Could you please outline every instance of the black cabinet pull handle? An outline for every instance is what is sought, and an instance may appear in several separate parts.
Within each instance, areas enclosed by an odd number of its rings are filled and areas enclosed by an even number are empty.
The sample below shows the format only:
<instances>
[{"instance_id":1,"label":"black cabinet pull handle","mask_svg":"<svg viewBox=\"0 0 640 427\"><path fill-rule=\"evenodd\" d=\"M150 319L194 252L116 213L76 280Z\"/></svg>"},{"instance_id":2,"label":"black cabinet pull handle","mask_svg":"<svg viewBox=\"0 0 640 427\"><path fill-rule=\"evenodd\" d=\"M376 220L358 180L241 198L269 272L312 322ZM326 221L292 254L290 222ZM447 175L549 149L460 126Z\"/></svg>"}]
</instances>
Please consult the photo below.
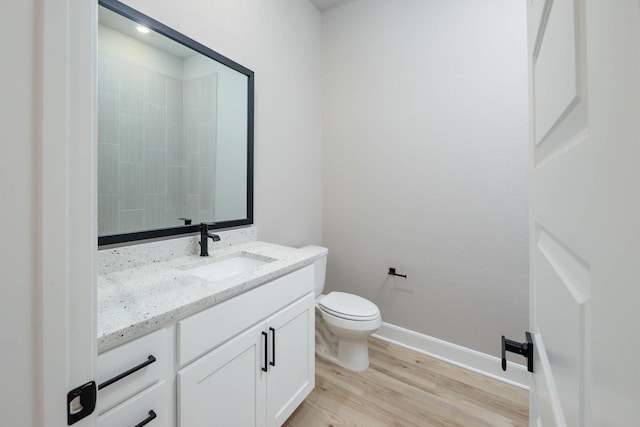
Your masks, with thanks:
<instances>
[{"instance_id":1,"label":"black cabinet pull handle","mask_svg":"<svg viewBox=\"0 0 640 427\"><path fill-rule=\"evenodd\" d=\"M152 410L150 410L148 414L150 415L144 420L138 424L133 427L142 427L146 425L157 417L156 413Z\"/></svg>"},{"instance_id":2,"label":"black cabinet pull handle","mask_svg":"<svg viewBox=\"0 0 640 427\"><path fill-rule=\"evenodd\" d=\"M275 367L275 330L272 326L268 329L271 331L272 335L272 359L270 363L270 365Z\"/></svg>"},{"instance_id":3,"label":"black cabinet pull handle","mask_svg":"<svg viewBox=\"0 0 640 427\"><path fill-rule=\"evenodd\" d=\"M112 378L104 382L98 386L98 391L132 374L153 363L157 360L153 355L149 355L147 361L144 362L132 368L127 371Z\"/></svg>"},{"instance_id":4,"label":"black cabinet pull handle","mask_svg":"<svg viewBox=\"0 0 640 427\"><path fill-rule=\"evenodd\" d=\"M268 348L267 350L268 344L268 334L262 330L262 334L264 339L264 367L262 367L262 371L267 372L268 370Z\"/></svg>"}]
</instances>

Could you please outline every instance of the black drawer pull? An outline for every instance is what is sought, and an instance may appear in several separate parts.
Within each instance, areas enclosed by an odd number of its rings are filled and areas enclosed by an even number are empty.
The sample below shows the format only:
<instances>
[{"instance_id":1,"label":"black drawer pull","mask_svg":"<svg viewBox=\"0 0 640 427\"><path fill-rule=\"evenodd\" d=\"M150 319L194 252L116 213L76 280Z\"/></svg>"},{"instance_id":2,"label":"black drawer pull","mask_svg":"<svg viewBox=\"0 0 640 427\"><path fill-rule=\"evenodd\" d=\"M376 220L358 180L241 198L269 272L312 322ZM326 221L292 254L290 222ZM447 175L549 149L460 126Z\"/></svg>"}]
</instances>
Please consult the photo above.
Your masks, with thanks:
<instances>
[{"instance_id":1,"label":"black drawer pull","mask_svg":"<svg viewBox=\"0 0 640 427\"><path fill-rule=\"evenodd\" d=\"M272 359L270 363L271 366L275 367L275 330L272 326L268 329L271 331L272 335Z\"/></svg>"},{"instance_id":2,"label":"black drawer pull","mask_svg":"<svg viewBox=\"0 0 640 427\"><path fill-rule=\"evenodd\" d=\"M148 355L148 360L134 367L123 373L104 382L98 386L98 391L126 377L147 366L155 362L156 358L152 355Z\"/></svg>"},{"instance_id":3,"label":"black drawer pull","mask_svg":"<svg viewBox=\"0 0 640 427\"><path fill-rule=\"evenodd\" d=\"M262 334L264 339L264 367L262 367L262 371L267 372L268 370L268 353L267 349L268 345L268 334L262 330Z\"/></svg>"},{"instance_id":4,"label":"black drawer pull","mask_svg":"<svg viewBox=\"0 0 640 427\"><path fill-rule=\"evenodd\" d=\"M152 410L150 410L148 414L150 415L144 420L138 424L133 427L142 427L146 425L157 417L156 413Z\"/></svg>"}]
</instances>

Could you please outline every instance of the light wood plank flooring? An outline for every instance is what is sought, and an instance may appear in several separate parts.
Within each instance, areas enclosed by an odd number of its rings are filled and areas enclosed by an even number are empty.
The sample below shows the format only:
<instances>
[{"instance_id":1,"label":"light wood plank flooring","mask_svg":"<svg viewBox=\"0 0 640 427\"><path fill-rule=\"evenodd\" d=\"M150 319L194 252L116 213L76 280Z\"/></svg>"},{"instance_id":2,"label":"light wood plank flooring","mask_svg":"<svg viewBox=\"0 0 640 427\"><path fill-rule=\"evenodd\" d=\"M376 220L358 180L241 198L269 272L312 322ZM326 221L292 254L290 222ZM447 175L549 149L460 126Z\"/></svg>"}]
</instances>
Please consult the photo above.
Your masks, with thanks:
<instances>
[{"instance_id":1,"label":"light wood plank flooring","mask_svg":"<svg viewBox=\"0 0 640 427\"><path fill-rule=\"evenodd\" d=\"M364 373L353 373L316 358L316 388L285 423L285 427L318 427L357 426L366 427L389 426L528 426L528 392L523 390L435 359L374 338L369 338L370 368Z\"/></svg>"}]
</instances>

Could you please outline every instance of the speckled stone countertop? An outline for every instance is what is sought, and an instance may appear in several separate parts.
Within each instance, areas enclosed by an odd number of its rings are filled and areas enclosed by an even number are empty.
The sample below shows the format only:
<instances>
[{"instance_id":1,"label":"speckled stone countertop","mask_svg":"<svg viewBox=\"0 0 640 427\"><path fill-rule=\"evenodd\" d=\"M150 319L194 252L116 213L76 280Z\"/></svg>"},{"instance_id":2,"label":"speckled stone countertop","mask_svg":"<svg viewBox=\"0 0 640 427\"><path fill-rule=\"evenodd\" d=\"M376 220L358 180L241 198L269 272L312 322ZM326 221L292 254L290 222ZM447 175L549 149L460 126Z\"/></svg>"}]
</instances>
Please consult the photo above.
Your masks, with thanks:
<instances>
[{"instance_id":1,"label":"speckled stone countertop","mask_svg":"<svg viewBox=\"0 0 640 427\"><path fill-rule=\"evenodd\" d=\"M98 307L98 348L100 352L114 347L159 328L177 319L181 319L308 265L327 253L325 248L309 247L298 249L256 241L228 245L210 252L211 256L206 259L197 255L161 254L155 258L147 256L146 262L128 260L127 248L112 251L109 257L103 255L109 262L100 262L97 281ZM241 253L268 262L247 272L213 282L189 274L187 270L231 257ZM187 251L194 246L188 241ZM114 259L120 259L120 263L113 263Z\"/></svg>"}]
</instances>

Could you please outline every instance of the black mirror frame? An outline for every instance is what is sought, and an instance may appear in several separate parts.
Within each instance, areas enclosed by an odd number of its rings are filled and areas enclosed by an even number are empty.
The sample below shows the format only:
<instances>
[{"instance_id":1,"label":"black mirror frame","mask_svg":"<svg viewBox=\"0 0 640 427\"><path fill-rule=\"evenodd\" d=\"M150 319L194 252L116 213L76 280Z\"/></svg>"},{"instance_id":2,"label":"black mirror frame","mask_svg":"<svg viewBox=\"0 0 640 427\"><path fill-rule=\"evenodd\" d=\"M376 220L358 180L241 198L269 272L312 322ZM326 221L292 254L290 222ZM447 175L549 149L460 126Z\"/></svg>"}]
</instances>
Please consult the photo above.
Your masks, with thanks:
<instances>
[{"instance_id":1,"label":"black mirror frame","mask_svg":"<svg viewBox=\"0 0 640 427\"><path fill-rule=\"evenodd\" d=\"M253 175L254 153L254 72L243 66L163 24L116 0L98 0L99 5L104 7L192 49L248 77L247 166L247 218L241 219L217 222L209 227L209 229L220 229L253 224ZM128 233L98 236L98 246L102 246L164 237L195 233L200 231L200 224L188 225L139 231Z\"/></svg>"}]
</instances>

